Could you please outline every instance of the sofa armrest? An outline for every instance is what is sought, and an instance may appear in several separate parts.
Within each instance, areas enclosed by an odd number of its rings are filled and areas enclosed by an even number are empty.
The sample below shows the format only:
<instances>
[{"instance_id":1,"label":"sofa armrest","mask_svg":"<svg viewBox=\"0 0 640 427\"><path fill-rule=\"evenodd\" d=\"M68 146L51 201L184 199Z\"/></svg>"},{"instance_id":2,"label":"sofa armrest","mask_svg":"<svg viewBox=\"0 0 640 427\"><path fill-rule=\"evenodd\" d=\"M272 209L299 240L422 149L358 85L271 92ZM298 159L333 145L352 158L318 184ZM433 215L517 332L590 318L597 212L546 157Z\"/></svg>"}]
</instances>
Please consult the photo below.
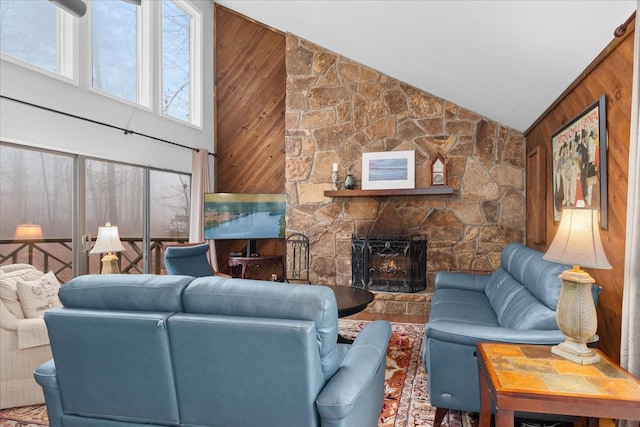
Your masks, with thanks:
<instances>
[{"instance_id":1,"label":"sofa armrest","mask_svg":"<svg viewBox=\"0 0 640 427\"><path fill-rule=\"evenodd\" d=\"M435 280L435 290L446 288L455 289L476 291L480 292L484 291L485 287L491 276L484 274L477 274L457 272L449 272L441 271L436 273Z\"/></svg>"},{"instance_id":2,"label":"sofa armrest","mask_svg":"<svg viewBox=\"0 0 640 427\"><path fill-rule=\"evenodd\" d=\"M565 340L562 334L559 330L536 330L516 329L447 321L433 321L427 323L425 329L425 337L442 341L465 345L474 346L479 342L485 342L489 341L511 343L518 343L548 345L555 345Z\"/></svg>"},{"instance_id":3,"label":"sofa armrest","mask_svg":"<svg viewBox=\"0 0 640 427\"><path fill-rule=\"evenodd\" d=\"M375 321L368 324L358 335L348 351L337 372L327 383L316 399L316 405L324 426L376 425L379 416L384 395L384 376L388 343L391 335L391 324L386 321ZM368 419L373 422L361 422Z\"/></svg>"},{"instance_id":4,"label":"sofa armrest","mask_svg":"<svg viewBox=\"0 0 640 427\"><path fill-rule=\"evenodd\" d=\"M60 391L57 379L56 367L53 358L38 367L34 372L34 377L36 381L42 388L44 393L48 417L50 427L61 427L62 423L61 418L63 414L63 409Z\"/></svg>"}]
</instances>

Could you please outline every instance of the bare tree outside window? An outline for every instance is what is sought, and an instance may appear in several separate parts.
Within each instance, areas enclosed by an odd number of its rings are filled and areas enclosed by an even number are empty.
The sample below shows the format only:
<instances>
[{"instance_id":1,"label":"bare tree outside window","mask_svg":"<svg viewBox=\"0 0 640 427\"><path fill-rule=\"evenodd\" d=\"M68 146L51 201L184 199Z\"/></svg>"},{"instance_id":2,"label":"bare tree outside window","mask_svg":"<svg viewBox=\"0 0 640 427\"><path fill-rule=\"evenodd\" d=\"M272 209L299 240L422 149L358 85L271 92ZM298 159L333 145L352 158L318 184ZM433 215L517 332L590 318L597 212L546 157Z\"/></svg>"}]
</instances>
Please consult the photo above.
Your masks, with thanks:
<instances>
[{"instance_id":1,"label":"bare tree outside window","mask_svg":"<svg viewBox=\"0 0 640 427\"><path fill-rule=\"evenodd\" d=\"M181 237L188 238L189 234L190 190L190 176L186 174L154 170L150 172L150 230L151 236L155 238L170 237Z\"/></svg>"},{"instance_id":2,"label":"bare tree outside window","mask_svg":"<svg viewBox=\"0 0 640 427\"><path fill-rule=\"evenodd\" d=\"M135 5L123 1L103 0L92 0L93 14L93 86L129 101L138 102L138 91L137 10Z\"/></svg>"},{"instance_id":3,"label":"bare tree outside window","mask_svg":"<svg viewBox=\"0 0 640 427\"><path fill-rule=\"evenodd\" d=\"M162 112L173 117L187 122L191 122L190 93L190 82L191 74L190 65L191 49L190 42L192 17L172 0L163 0L162 7Z\"/></svg>"},{"instance_id":4,"label":"bare tree outside window","mask_svg":"<svg viewBox=\"0 0 640 427\"><path fill-rule=\"evenodd\" d=\"M142 238L143 178L143 169L139 167L95 160L87 160L85 176L86 190L86 232L96 235L98 227L103 225L108 221L113 225L117 225L121 236Z\"/></svg>"},{"instance_id":5,"label":"bare tree outside window","mask_svg":"<svg viewBox=\"0 0 640 427\"><path fill-rule=\"evenodd\" d=\"M57 8L51 3L45 0L0 0L0 51L5 54L53 72L59 72L58 58L57 25Z\"/></svg>"}]
</instances>

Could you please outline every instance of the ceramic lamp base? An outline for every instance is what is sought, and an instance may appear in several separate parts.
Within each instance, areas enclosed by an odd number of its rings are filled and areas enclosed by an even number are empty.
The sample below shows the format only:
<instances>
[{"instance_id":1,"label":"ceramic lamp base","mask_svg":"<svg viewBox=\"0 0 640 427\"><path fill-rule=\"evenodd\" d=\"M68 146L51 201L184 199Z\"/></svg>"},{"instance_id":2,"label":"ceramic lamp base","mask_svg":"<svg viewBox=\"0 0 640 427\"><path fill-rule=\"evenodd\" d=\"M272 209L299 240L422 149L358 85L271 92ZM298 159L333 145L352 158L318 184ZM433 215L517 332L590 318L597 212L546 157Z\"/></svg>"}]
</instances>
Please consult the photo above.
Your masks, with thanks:
<instances>
[{"instance_id":1,"label":"ceramic lamp base","mask_svg":"<svg viewBox=\"0 0 640 427\"><path fill-rule=\"evenodd\" d=\"M562 288L556 311L556 318L559 329L565 337L565 341L556 346L552 347L552 353L577 363L584 365L595 363L599 361L600 357L587 347L587 343L592 342L597 330L597 316L591 290L591 286L595 281L589 274L574 267L573 271L569 269L558 275L562 282Z\"/></svg>"},{"instance_id":2,"label":"ceramic lamp base","mask_svg":"<svg viewBox=\"0 0 640 427\"><path fill-rule=\"evenodd\" d=\"M120 274L118 263L118 257L113 254L107 254L101 259L102 263L102 267L101 274Z\"/></svg>"},{"instance_id":3,"label":"ceramic lamp base","mask_svg":"<svg viewBox=\"0 0 640 427\"><path fill-rule=\"evenodd\" d=\"M564 342L552 347L551 352L554 354L582 365L587 365L599 362L602 358L586 346L586 344L567 341Z\"/></svg>"}]
</instances>

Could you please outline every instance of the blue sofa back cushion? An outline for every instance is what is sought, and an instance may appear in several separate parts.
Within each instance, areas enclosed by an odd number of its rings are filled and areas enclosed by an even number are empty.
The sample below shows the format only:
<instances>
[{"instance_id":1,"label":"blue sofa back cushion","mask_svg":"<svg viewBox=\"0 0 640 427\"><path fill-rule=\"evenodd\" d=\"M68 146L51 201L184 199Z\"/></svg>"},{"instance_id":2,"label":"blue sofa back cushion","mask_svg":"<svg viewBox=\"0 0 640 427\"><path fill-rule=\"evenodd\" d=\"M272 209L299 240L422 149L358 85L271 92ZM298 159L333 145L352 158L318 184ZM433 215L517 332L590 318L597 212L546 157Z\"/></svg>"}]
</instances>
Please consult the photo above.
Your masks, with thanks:
<instances>
[{"instance_id":1,"label":"blue sofa back cushion","mask_svg":"<svg viewBox=\"0 0 640 427\"><path fill-rule=\"evenodd\" d=\"M528 329L551 330L557 329L556 316L555 312L561 289L561 282L558 275L563 271L570 267L564 264L552 263L543 259L543 254L518 243L513 243L504 248L501 259L501 268L494 273L486 285L485 292L501 326L516 329Z\"/></svg>"},{"instance_id":2,"label":"blue sofa back cushion","mask_svg":"<svg viewBox=\"0 0 640 427\"><path fill-rule=\"evenodd\" d=\"M333 291L326 287L240 279L232 279L215 276L195 278L183 294L184 310L188 313L298 320L309 320L315 323L322 368L327 380L338 370L341 357L337 348L338 320L337 305Z\"/></svg>"},{"instance_id":3,"label":"blue sofa back cushion","mask_svg":"<svg viewBox=\"0 0 640 427\"><path fill-rule=\"evenodd\" d=\"M178 425L180 420L175 389L174 375L166 322L172 313L121 311L102 311L60 307L47 311L44 315L50 337L57 375L57 379L64 396L65 416L77 415L102 419L103 423L93 420L91 425L114 425L114 420L122 421L124 426L132 423ZM86 418L78 425L90 425ZM64 426L71 425L65 421Z\"/></svg>"},{"instance_id":4,"label":"blue sofa back cushion","mask_svg":"<svg viewBox=\"0 0 640 427\"><path fill-rule=\"evenodd\" d=\"M95 274L79 276L71 280L59 289L59 299L65 307L108 310L171 312L183 312L182 293L193 278L189 276L161 276L144 274L138 275L122 274L111 274L99 275Z\"/></svg>"}]
</instances>

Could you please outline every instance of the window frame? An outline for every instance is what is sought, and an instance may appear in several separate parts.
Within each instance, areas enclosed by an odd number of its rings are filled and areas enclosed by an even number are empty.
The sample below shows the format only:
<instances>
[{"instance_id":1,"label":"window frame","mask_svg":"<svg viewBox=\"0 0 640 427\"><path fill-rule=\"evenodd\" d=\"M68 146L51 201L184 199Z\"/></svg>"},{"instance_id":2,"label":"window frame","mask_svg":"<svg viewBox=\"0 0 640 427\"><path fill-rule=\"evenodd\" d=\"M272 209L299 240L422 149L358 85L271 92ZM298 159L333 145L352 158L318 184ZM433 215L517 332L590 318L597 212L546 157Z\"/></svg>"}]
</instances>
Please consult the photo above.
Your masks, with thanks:
<instances>
[{"instance_id":1,"label":"window frame","mask_svg":"<svg viewBox=\"0 0 640 427\"><path fill-rule=\"evenodd\" d=\"M77 86L79 85L79 22L70 14L56 7L56 36L57 40L56 63L57 72L50 70L28 61L2 52L0 52L0 59L27 69L34 72Z\"/></svg>"},{"instance_id":2,"label":"window frame","mask_svg":"<svg viewBox=\"0 0 640 427\"><path fill-rule=\"evenodd\" d=\"M163 32L162 23L163 10L162 9L162 1L157 1L159 10L157 22L159 22L156 40L158 40L158 52L157 59L160 77L157 83L158 93L156 107L159 114L164 118L188 125L201 130L203 125L204 96L203 95L203 57L204 53L203 42L204 35L203 26L203 18L202 13L193 7L188 1L182 0L170 0L178 7L190 16L189 41L189 47L190 51L189 56L190 77L189 99L190 121L186 121L164 113L162 104L164 83L163 54L162 49L163 41L162 36Z\"/></svg>"}]
</instances>

